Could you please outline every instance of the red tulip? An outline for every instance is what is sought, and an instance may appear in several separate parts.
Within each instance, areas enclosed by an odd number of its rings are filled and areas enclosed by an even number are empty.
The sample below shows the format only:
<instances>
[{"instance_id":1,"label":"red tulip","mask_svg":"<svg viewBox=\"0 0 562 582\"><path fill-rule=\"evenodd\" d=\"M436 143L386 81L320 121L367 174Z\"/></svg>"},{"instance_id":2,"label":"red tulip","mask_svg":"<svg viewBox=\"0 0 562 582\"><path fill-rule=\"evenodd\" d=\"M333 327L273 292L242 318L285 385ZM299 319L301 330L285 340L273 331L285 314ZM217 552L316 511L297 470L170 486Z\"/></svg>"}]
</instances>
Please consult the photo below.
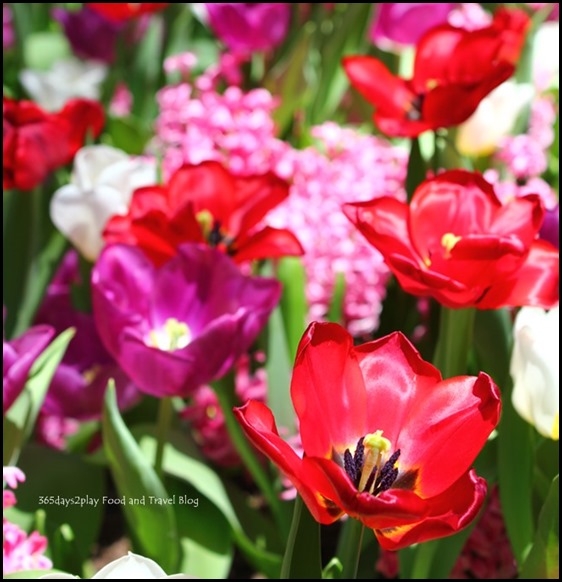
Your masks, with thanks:
<instances>
[{"instance_id":1,"label":"red tulip","mask_svg":"<svg viewBox=\"0 0 562 582\"><path fill-rule=\"evenodd\" d=\"M176 254L176 248L183 242L206 242L232 255L236 262L248 260L303 254L302 247L294 235L288 230L269 227L255 229L267 212L276 206L287 197L289 189L288 184L270 173L265 175L245 177L232 176L219 162L209 161L196 166L183 166L172 176L167 186L155 186L138 189L134 192L129 212L126 216L115 216L107 223L103 238L109 243L121 242L140 247L156 265L160 265Z\"/></svg>"},{"instance_id":2,"label":"red tulip","mask_svg":"<svg viewBox=\"0 0 562 582\"><path fill-rule=\"evenodd\" d=\"M473 307L484 309L525 305L552 308L559 300L559 252L549 243L536 239L546 213L538 195L530 195L501 204L495 194L493 188L480 174L455 169L420 184L409 205L388 197L345 205L344 212L371 244L378 249L403 288L414 295L433 297L445 306L454 308Z\"/></svg>"},{"instance_id":3,"label":"red tulip","mask_svg":"<svg viewBox=\"0 0 562 582\"><path fill-rule=\"evenodd\" d=\"M414 137L425 131L457 125L469 118L483 98L512 75L523 46L530 19L522 10L499 9L491 25L477 31L468 31L445 24L429 30L417 44L414 66L413 79L405 80L392 74L380 60L366 56L352 56L344 58L343 65L352 84L376 109L373 120L382 132L391 136Z\"/></svg>"},{"instance_id":4,"label":"red tulip","mask_svg":"<svg viewBox=\"0 0 562 582\"><path fill-rule=\"evenodd\" d=\"M354 348L352 337L339 325L328 323L312 323L305 333L298 348L291 386L291 396L299 421L304 454L302 458L279 436L272 413L265 405L252 401L234 411L248 438L288 476L317 521L329 525L345 513L373 529L382 547L394 550L416 543L452 534L467 526L478 513L486 494L486 483L470 467L498 421L501 407L498 388L484 372L477 377L456 377L443 381L438 370L424 360L406 338L399 332Z\"/></svg>"},{"instance_id":5,"label":"red tulip","mask_svg":"<svg viewBox=\"0 0 562 582\"><path fill-rule=\"evenodd\" d=\"M91 9L97 12L105 17L109 20L116 22L122 22L141 15L151 13L165 9L170 3L87 3L86 5Z\"/></svg>"},{"instance_id":6,"label":"red tulip","mask_svg":"<svg viewBox=\"0 0 562 582\"><path fill-rule=\"evenodd\" d=\"M70 162L78 150L82 146L87 135L97 137L103 128L104 120L103 110L99 103L84 99L69 100L61 111L54 113L48 113L31 101L25 100L18 101L4 96L3 104L3 189L15 188L25 191L31 190L43 182L50 172Z\"/></svg>"}]
</instances>

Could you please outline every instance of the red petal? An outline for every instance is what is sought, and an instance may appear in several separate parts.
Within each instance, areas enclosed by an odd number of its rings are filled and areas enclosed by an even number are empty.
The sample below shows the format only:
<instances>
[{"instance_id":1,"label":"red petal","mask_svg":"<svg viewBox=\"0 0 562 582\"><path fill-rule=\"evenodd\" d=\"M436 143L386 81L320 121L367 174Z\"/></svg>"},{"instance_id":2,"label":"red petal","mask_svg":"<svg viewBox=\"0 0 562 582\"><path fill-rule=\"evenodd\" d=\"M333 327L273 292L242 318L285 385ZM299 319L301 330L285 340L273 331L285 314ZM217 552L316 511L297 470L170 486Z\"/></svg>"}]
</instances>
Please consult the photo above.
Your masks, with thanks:
<instances>
[{"instance_id":1,"label":"red petal","mask_svg":"<svg viewBox=\"0 0 562 582\"><path fill-rule=\"evenodd\" d=\"M413 414L413 404L420 398L419 394L429 394L441 380L440 372L433 366L422 359L419 353L400 331L380 339L358 346L355 351L364 380L367 394L366 407L366 433L371 433L383 429L383 435L391 441L393 450L399 447L397 443L402 430L410 421L409 415Z\"/></svg>"},{"instance_id":2,"label":"red petal","mask_svg":"<svg viewBox=\"0 0 562 582\"><path fill-rule=\"evenodd\" d=\"M278 258L286 256L301 256L304 252L303 248L294 234L290 231L286 229L278 229L267 226L253 235L240 241L236 240L236 250L233 259L238 263L249 260L271 258Z\"/></svg>"},{"instance_id":3,"label":"red petal","mask_svg":"<svg viewBox=\"0 0 562 582\"><path fill-rule=\"evenodd\" d=\"M487 232L495 214L501 206L495 195L492 186L485 181L480 174L459 170L444 173L421 184L415 192L410 205L409 226L409 238L420 257L430 259L432 254L442 251L442 242L443 235L450 233L456 236Z\"/></svg>"},{"instance_id":4,"label":"red petal","mask_svg":"<svg viewBox=\"0 0 562 582\"><path fill-rule=\"evenodd\" d=\"M505 204L498 210L490 226L489 232L500 235L508 236L515 235L528 248L535 239L543 223L545 212L541 199L538 195L529 195L521 198L516 198Z\"/></svg>"},{"instance_id":5,"label":"red petal","mask_svg":"<svg viewBox=\"0 0 562 582\"><path fill-rule=\"evenodd\" d=\"M243 234L260 222L269 211L286 199L289 193L289 184L271 173L259 176L241 177L235 177L235 210L226 229L234 236Z\"/></svg>"},{"instance_id":6,"label":"red petal","mask_svg":"<svg viewBox=\"0 0 562 582\"><path fill-rule=\"evenodd\" d=\"M399 119L404 118L411 109L416 96L409 88L406 82L402 79L393 75L382 62L375 58L366 56L351 56L343 58L343 67L354 88L359 91L364 98L377 108L377 113L391 118L395 117Z\"/></svg>"},{"instance_id":7,"label":"red petal","mask_svg":"<svg viewBox=\"0 0 562 582\"><path fill-rule=\"evenodd\" d=\"M411 391L409 400L403 408L404 417L402 429L394 446L402 451L399 463L405 470L418 470L418 479L415 489L423 498L433 497L440 494L458 480L470 467L498 422L501 409L500 391L488 375L482 373L477 377L455 377L433 386L427 385L417 386Z\"/></svg>"},{"instance_id":8,"label":"red petal","mask_svg":"<svg viewBox=\"0 0 562 582\"><path fill-rule=\"evenodd\" d=\"M343 211L346 216L375 248L386 258L393 254L405 255L415 261L420 261L411 245L408 230L408 205L389 197L382 197L372 201L344 204Z\"/></svg>"},{"instance_id":9,"label":"red petal","mask_svg":"<svg viewBox=\"0 0 562 582\"><path fill-rule=\"evenodd\" d=\"M172 215L189 203L192 203L196 214L204 210L208 211L223 227L228 225L232 214L236 208L236 202L235 179L219 162L209 161L198 165L184 166L174 173L169 182L169 206Z\"/></svg>"},{"instance_id":10,"label":"red petal","mask_svg":"<svg viewBox=\"0 0 562 582\"><path fill-rule=\"evenodd\" d=\"M426 500L428 515L416 522L396 528L374 530L377 538L382 548L386 550L396 550L407 547L413 544L450 535L464 528L476 517L484 502L487 489L485 480L477 476L473 470L464 475L448 489L436 497Z\"/></svg>"},{"instance_id":11,"label":"red petal","mask_svg":"<svg viewBox=\"0 0 562 582\"><path fill-rule=\"evenodd\" d=\"M361 436L365 434L366 405L367 407L365 386L353 348L353 339L343 328L335 324L314 322L309 326L300 342L296 358L291 385L291 397L300 422L301 437L304 450L308 456L324 457L330 458L334 447L341 455L346 448L353 447Z\"/></svg>"},{"instance_id":12,"label":"red petal","mask_svg":"<svg viewBox=\"0 0 562 582\"><path fill-rule=\"evenodd\" d=\"M98 137L102 130L105 122L104 110L98 102L84 99L72 99L67 102L65 106L56 117L67 124L67 135L69 143L68 157L67 162L71 160L75 154L84 144L86 137L94 138Z\"/></svg>"},{"instance_id":13,"label":"red petal","mask_svg":"<svg viewBox=\"0 0 562 582\"><path fill-rule=\"evenodd\" d=\"M498 280L491 289L489 289L478 304L480 309L494 309L505 306L534 306L549 309L555 306L559 301L559 251L549 243L538 239L533 244L524 263L512 277Z\"/></svg>"},{"instance_id":14,"label":"red petal","mask_svg":"<svg viewBox=\"0 0 562 582\"><path fill-rule=\"evenodd\" d=\"M460 124L469 118L476 110L482 99L512 75L514 71L514 66L507 63L500 63L485 77L475 83L461 83L438 86L427 93L422 104L422 118L434 128L447 127Z\"/></svg>"},{"instance_id":15,"label":"red petal","mask_svg":"<svg viewBox=\"0 0 562 582\"><path fill-rule=\"evenodd\" d=\"M253 401L249 401L242 407L234 409L234 413L247 436L253 444L276 464L295 486L309 509L316 520L324 524L329 524L334 522L342 515L342 511L325 500L314 488L307 479L307 472L303 470L303 463L292 448L280 437L271 411L263 404Z\"/></svg>"},{"instance_id":16,"label":"red petal","mask_svg":"<svg viewBox=\"0 0 562 582\"><path fill-rule=\"evenodd\" d=\"M87 6L113 22L123 22L132 18L137 17L143 14L155 12L166 8L170 3L141 3L137 4L125 3L88 3Z\"/></svg>"}]
</instances>

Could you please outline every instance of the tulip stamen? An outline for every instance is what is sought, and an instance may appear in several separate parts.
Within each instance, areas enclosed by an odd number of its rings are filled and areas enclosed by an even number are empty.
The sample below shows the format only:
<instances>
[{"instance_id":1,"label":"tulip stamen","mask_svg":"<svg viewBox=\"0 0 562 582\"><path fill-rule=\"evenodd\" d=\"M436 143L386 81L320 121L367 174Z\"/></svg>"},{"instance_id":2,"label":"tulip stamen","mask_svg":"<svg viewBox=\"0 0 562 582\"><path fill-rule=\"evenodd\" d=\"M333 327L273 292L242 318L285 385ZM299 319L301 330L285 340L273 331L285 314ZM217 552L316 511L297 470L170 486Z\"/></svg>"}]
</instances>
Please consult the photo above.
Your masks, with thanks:
<instances>
[{"instance_id":1,"label":"tulip stamen","mask_svg":"<svg viewBox=\"0 0 562 582\"><path fill-rule=\"evenodd\" d=\"M186 323L181 322L174 318L168 318L162 328L149 331L148 345L158 348L165 351L174 351L186 347L190 342L192 337L189 327Z\"/></svg>"},{"instance_id":2,"label":"tulip stamen","mask_svg":"<svg viewBox=\"0 0 562 582\"><path fill-rule=\"evenodd\" d=\"M400 455L400 449L396 450L387 460L387 454L390 450L391 442L383 436L380 430L360 438L352 455L350 449L346 449L344 453L344 468L347 474L360 492L367 492L376 495L390 488L398 476L399 469L395 466Z\"/></svg>"},{"instance_id":3,"label":"tulip stamen","mask_svg":"<svg viewBox=\"0 0 562 582\"><path fill-rule=\"evenodd\" d=\"M457 236L450 232L445 234L444 234L441 240L441 244L445 250L445 258L451 258L451 252L456 245L462 238L461 236Z\"/></svg>"}]
</instances>

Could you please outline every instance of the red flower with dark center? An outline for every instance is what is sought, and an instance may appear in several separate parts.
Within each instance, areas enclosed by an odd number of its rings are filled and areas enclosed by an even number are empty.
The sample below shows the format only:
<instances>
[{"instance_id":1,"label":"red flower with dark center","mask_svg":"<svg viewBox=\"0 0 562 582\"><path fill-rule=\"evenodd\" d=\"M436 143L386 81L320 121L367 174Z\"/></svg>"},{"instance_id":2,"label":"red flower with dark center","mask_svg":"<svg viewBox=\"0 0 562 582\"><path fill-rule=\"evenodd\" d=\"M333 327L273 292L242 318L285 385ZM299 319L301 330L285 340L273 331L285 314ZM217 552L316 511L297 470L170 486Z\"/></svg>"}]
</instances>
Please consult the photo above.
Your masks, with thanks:
<instances>
[{"instance_id":1,"label":"red flower with dark center","mask_svg":"<svg viewBox=\"0 0 562 582\"><path fill-rule=\"evenodd\" d=\"M204 242L232 255L236 262L257 259L301 255L303 250L295 235L286 229L277 229L267 226L260 229L256 228L265 215L288 196L289 184L270 173L257 176L241 177L232 175L218 162L210 161L194 166L184 166L174 173L167 186L142 187L134 192L129 211L126 216L115 216L107 223L103 238L109 243L120 242L140 247L156 265L160 265L176 254L176 248L183 242Z\"/></svg>"},{"instance_id":2,"label":"red flower with dark center","mask_svg":"<svg viewBox=\"0 0 562 582\"><path fill-rule=\"evenodd\" d=\"M116 22L122 22L139 16L143 14L148 14L162 10L169 6L169 3L87 3L86 5L91 9L104 16L109 20Z\"/></svg>"},{"instance_id":3,"label":"red flower with dark center","mask_svg":"<svg viewBox=\"0 0 562 582\"><path fill-rule=\"evenodd\" d=\"M304 334L297 353L291 386L291 397L298 417L304 454L302 458L279 436L272 413L265 405L252 401L234 411L248 438L288 476L317 521L327 525L347 514L373 529L382 547L394 550L416 543L452 534L467 526L478 513L486 494L486 483L470 467L499 420L501 404L498 389L488 375L482 373L477 377L464 376L443 380L438 370L424 360L406 338L399 332L354 348L352 337L339 325L328 323L313 323Z\"/></svg>"},{"instance_id":4,"label":"red flower with dark center","mask_svg":"<svg viewBox=\"0 0 562 582\"><path fill-rule=\"evenodd\" d=\"M388 197L344 205L344 212L371 244L379 251L405 291L415 295L433 297L445 306L454 308L475 307L483 309L493 309L505 306L537 306L548 309L559 301L559 251L548 242L536 239L546 213L538 195L530 195L501 204L492 187L480 174L458 170L443 173L421 184L415 192L410 205Z\"/></svg>"},{"instance_id":5,"label":"red flower with dark center","mask_svg":"<svg viewBox=\"0 0 562 582\"><path fill-rule=\"evenodd\" d=\"M352 56L344 58L343 65L352 85L375 107L374 122L382 132L390 136L414 137L427 130L458 125L467 119L476 109L482 99L513 74L523 46L530 19L523 10L498 9L491 25L480 30L468 31L446 24L431 29L422 37L417 46L412 80L405 80L392 74L380 60L367 56Z\"/></svg>"},{"instance_id":6,"label":"red flower with dark center","mask_svg":"<svg viewBox=\"0 0 562 582\"><path fill-rule=\"evenodd\" d=\"M97 102L84 99L69 100L61 111L54 113L48 113L31 101L25 100L15 100L4 96L3 101L3 189L15 188L25 191L31 190L43 182L50 172L70 162L78 150L82 146L87 135L96 137L100 134L104 124L104 114L101 105Z\"/></svg>"}]
</instances>

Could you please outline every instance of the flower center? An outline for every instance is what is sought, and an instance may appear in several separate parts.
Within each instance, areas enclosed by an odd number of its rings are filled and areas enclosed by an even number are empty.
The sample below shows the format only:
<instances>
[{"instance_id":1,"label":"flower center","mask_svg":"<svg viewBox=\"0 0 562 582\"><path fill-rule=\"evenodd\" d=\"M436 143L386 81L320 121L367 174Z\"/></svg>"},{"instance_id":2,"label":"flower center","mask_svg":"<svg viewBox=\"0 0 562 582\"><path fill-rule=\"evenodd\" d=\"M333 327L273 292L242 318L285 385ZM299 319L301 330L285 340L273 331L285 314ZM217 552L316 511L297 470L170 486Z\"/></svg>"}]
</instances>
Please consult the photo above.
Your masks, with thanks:
<instances>
[{"instance_id":1,"label":"flower center","mask_svg":"<svg viewBox=\"0 0 562 582\"><path fill-rule=\"evenodd\" d=\"M360 492L366 492L376 495L392 486L398 475L398 468L395 466L400 455L400 448L388 456L391 449L391 442L381 435L383 431L378 430L374 433L370 433L358 440L353 455L349 448L344 451L344 469L352 481Z\"/></svg>"},{"instance_id":2,"label":"flower center","mask_svg":"<svg viewBox=\"0 0 562 582\"><path fill-rule=\"evenodd\" d=\"M461 236L457 236L452 233L447 233L443 235L441 240L441 244L445 250L445 258L450 258L451 252L456 245L462 238Z\"/></svg>"},{"instance_id":3,"label":"flower center","mask_svg":"<svg viewBox=\"0 0 562 582\"><path fill-rule=\"evenodd\" d=\"M221 222L215 219L208 210L204 210L197 213L196 218L199 223L203 233L203 235L208 244L213 247L220 247L224 246L225 250L230 245L232 241L222 227Z\"/></svg>"},{"instance_id":4,"label":"flower center","mask_svg":"<svg viewBox=\"0 0 562 582\"><path fill-rule=\"evenodd\" d=\"M187 324L174 318L168 318L163 326L159 329L151 330L149 334L149 345L165 351L174 351L185 347L190 343L192 336L189 328Z\"/></svg>"}]
</instances>

